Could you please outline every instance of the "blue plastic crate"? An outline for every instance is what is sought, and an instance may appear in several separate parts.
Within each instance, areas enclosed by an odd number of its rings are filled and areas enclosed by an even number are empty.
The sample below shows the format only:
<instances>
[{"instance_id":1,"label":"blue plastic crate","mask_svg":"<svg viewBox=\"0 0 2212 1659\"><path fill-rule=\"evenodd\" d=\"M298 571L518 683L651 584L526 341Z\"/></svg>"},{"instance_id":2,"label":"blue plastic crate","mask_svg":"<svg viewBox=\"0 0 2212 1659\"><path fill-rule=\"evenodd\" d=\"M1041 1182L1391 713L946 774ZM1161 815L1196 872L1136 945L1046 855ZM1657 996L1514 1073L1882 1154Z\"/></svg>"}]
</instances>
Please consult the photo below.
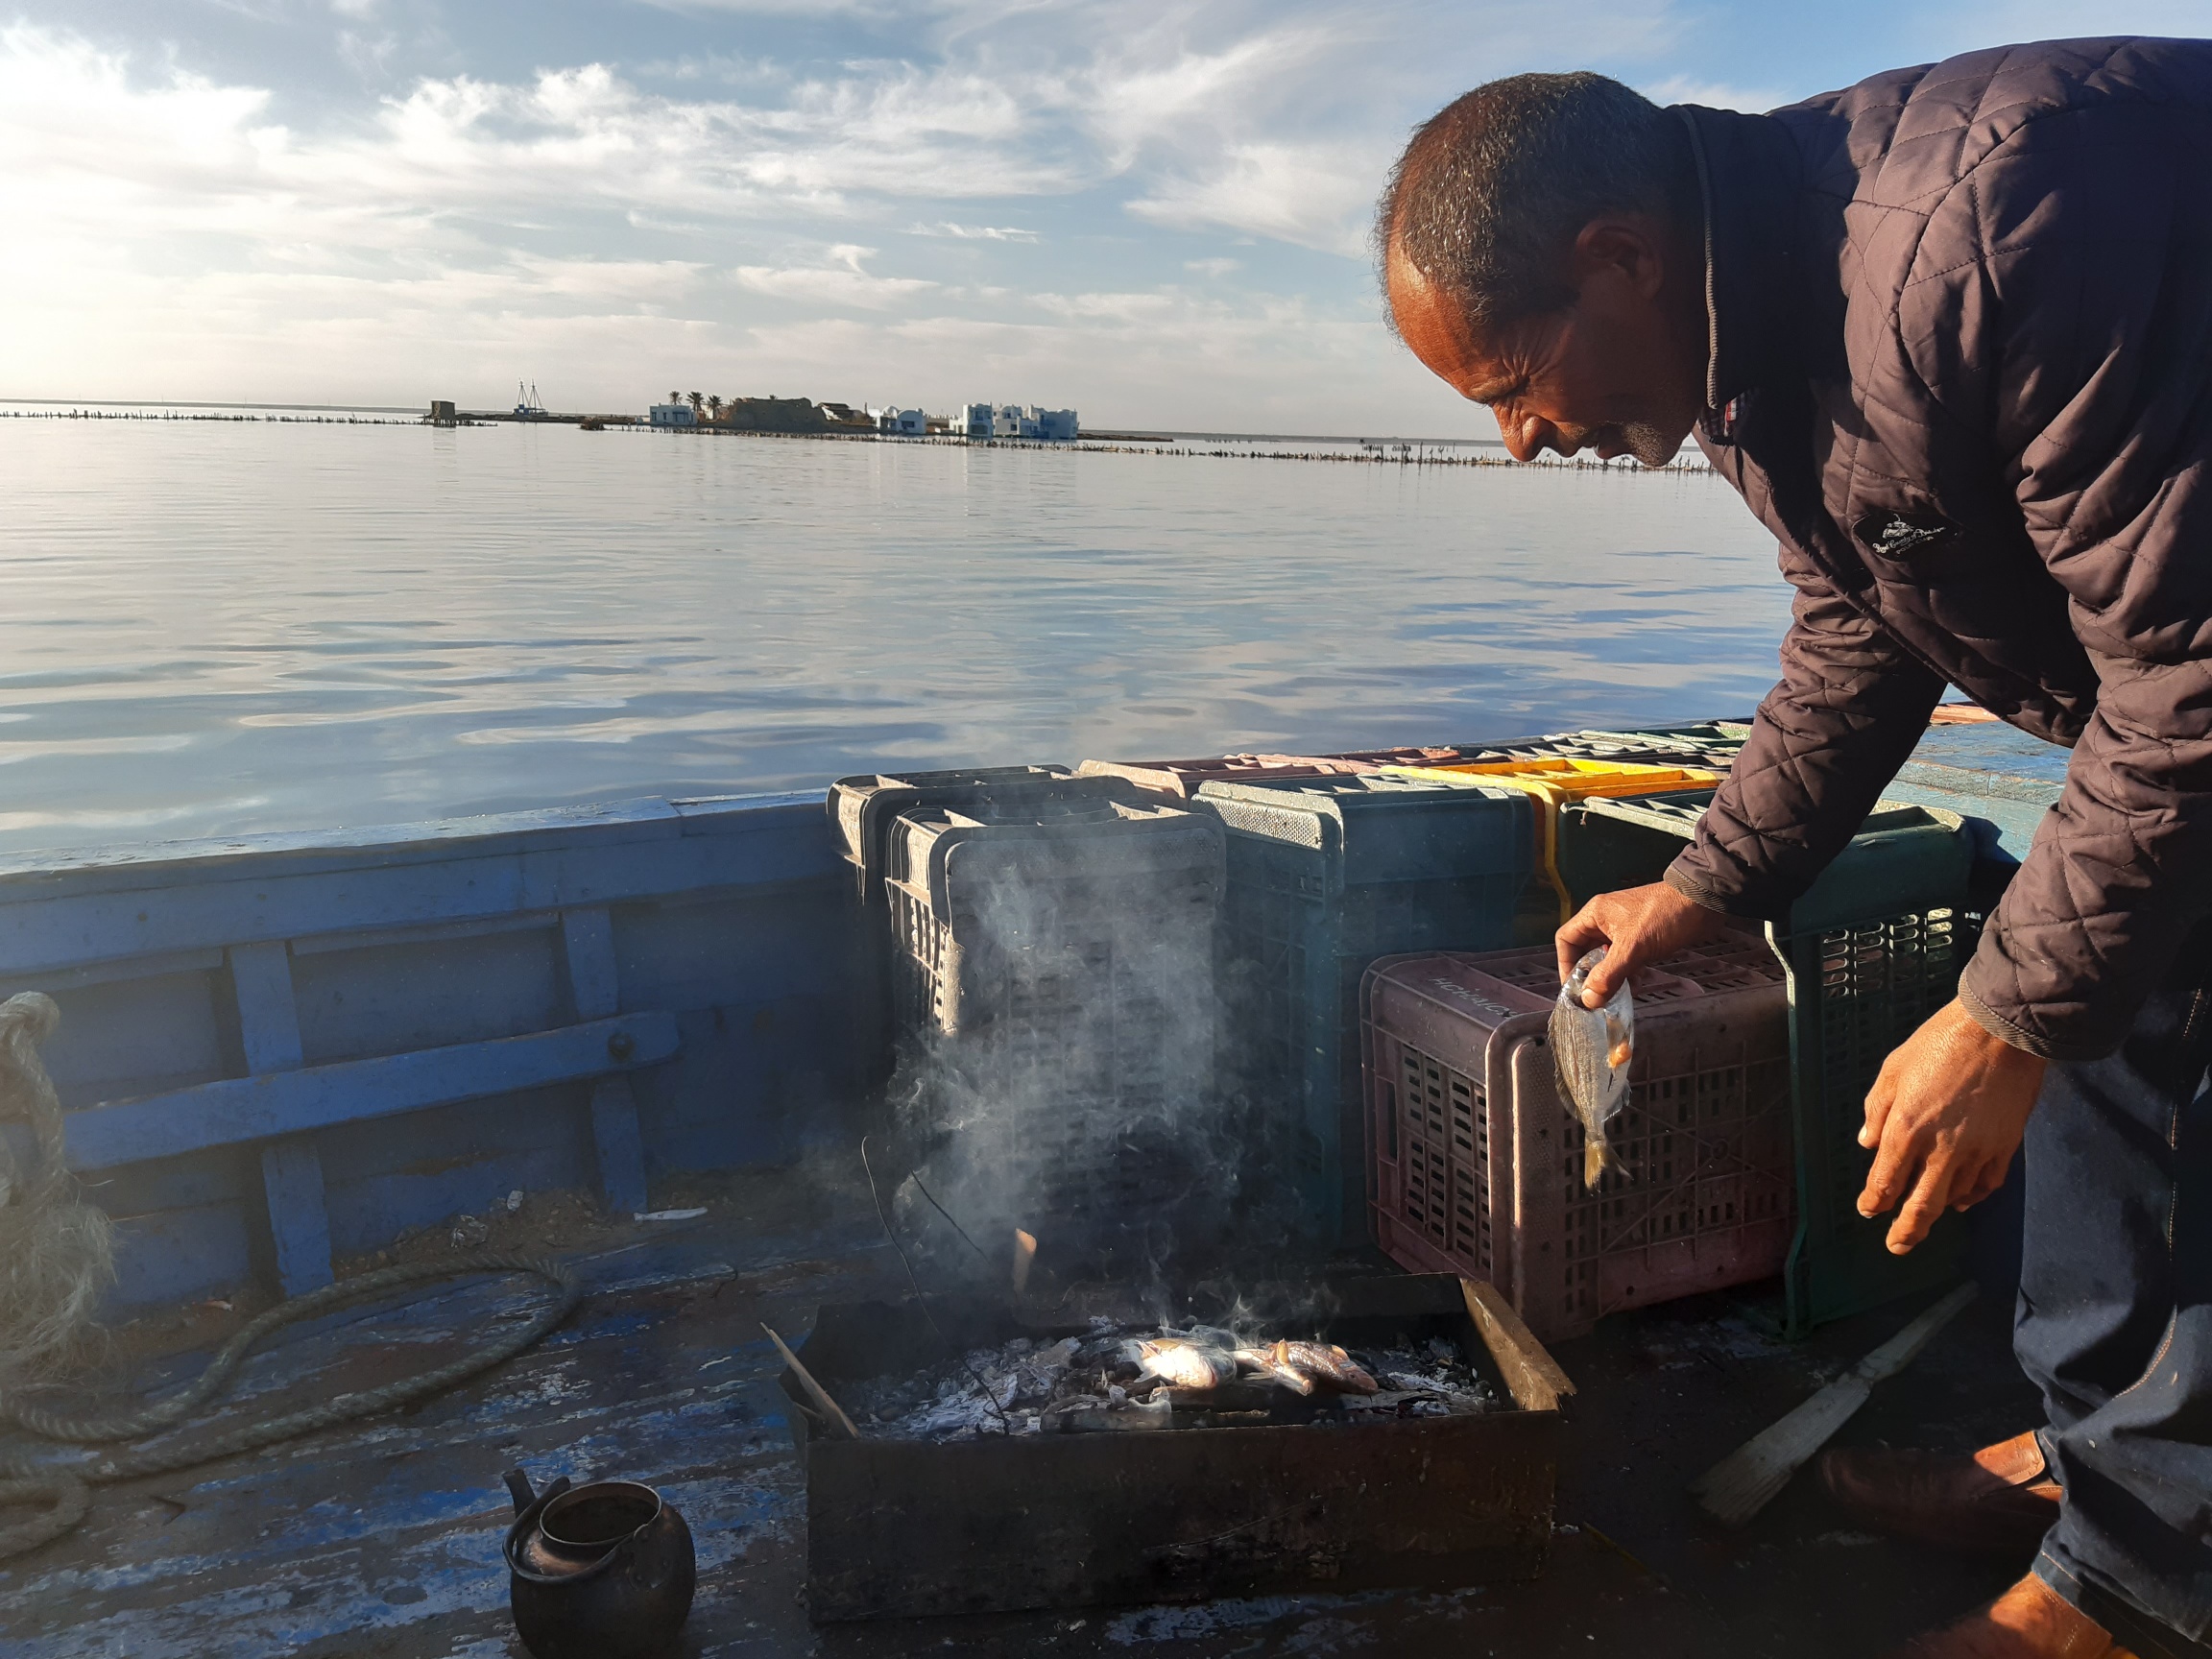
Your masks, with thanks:
<instances>
[{"instance_id":1,"label":"blue plastic crate","mask_svg":"<svg viewBox=\"0 0 2212 1659\"><path fill-rule=\"evenodd\" d=\"M1531 873L1535 837L1532 803L1524 792L1477 784L1360 777L1266 785L1205 784L1190 805L1218 818L1228 834L1228 883L1223 917L1224 1077L1275 1123L1290 1125L1299 1206L1312 1242L1326 1247L1365 1238L1364 1120L1360 1106L1358 1002L1361 974L1380 956L1430 950L1491 950L1511 944L1515 911Z\"/></svg>"}]
</instances>

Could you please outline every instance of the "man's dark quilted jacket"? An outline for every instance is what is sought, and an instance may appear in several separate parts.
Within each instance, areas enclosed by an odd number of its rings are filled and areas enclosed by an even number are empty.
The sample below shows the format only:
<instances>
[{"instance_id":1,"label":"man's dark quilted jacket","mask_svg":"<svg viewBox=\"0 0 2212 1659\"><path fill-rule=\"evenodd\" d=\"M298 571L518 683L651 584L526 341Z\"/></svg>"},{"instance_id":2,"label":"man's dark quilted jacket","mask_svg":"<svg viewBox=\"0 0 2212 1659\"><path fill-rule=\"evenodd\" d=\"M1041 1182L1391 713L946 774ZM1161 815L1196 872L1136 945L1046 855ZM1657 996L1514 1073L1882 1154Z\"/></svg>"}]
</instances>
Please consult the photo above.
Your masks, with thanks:
<instances>
[{"instance_id":1,"label":"man's dark quilted jacket","mask_svg":"<svg viewBox=\"0 0 2212 1659\"><path fill-rule=\"evenodd\" d=\"M1683 108L1706 189L1715 346L1702 446L1781 541L1782 573L1797 589L1782 669L1739 764L1668 879L1690 896L1737 914L1777 916L1845 842L1915 743L1947 681L2020 728L2073 749L2066 783L1960 982L1963 1004L1987 1028L2028 1051L2067 1060L2110 1053L2190 926L2212 908L2212 42L2112 38L1998 48L1887 75L1764 117Z\"/></svg>"}]
</instances>

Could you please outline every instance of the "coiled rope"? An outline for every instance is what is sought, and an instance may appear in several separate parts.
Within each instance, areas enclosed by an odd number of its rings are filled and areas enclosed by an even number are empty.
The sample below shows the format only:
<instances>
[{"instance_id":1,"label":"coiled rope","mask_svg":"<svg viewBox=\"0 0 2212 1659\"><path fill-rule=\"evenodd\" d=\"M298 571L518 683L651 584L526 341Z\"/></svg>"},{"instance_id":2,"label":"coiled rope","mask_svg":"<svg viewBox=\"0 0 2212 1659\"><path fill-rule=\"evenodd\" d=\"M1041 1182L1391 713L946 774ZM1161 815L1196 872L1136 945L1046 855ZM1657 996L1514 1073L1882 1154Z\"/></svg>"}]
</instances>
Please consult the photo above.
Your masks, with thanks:
<instances>
[{"instance_id":1,"label":"coiled rope","mask_svg":"<svg viewBox=\"0 0 2212 1659\"><path fill-rule=\"evenodd\" d=\"M405 1286L475 1274L527 1274L548 1282L557 1294L525 1324L472 1352L426 1372L271 1418L250 1420L180 1445L127 1450L70 1462L0 1454L0 1506L40 1505L44 1512L0 1530L0 1561L38 1547L74 1530L89 1511L92 1487L171 1472L261 1448L411 1403L503 1363L541 1340L573 1312L583 1293L572 1274L553 1262L519 1253L478 1250L431 1262L396 1265L352 1277L285 1302L252 1319L228 1341L191 1385L157 1405L109 1415L75 1416L14 1402L0 1388L0 1419L55 1443L84 1447L141 1438L173 1428L222 1393L252 1349L275 1331ZM109 1273L105 1218L74 1197L63 1163L65 1144L60 1108L36 1046L60 1022L52 999L32 992L0 1003L0 1118L27 1120L38 1144L41 1167L30 1181L16 1178L4 1142L0 1142L0 1216L16 1207L77 1253L75 1273L48 1277L44 1308L0 1309L53 1347L57 1320L80 1331ZM18 1334L9 1324L0 1324L0 1343Z\"/></svg>"}]
</instances>

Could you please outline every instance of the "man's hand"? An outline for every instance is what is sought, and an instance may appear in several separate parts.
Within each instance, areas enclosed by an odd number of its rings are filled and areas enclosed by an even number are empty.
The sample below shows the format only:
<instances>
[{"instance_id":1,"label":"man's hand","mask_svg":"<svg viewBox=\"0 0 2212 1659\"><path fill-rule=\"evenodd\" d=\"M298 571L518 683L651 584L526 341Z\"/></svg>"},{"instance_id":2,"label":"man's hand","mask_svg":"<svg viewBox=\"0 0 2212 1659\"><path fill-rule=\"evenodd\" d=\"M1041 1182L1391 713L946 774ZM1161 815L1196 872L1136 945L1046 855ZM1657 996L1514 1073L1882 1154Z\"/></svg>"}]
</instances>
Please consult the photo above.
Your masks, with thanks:
<instances>
[{"instance_id":1,"label":"man's hand","mask_svg":"<svg viewBox=\"0 0 2212 1659\"><path fill-rule=\"evenodd\" d=\"M2046 1062L1989 1034L1954 998L1887 1057L1865 1102L1861 1145L1879 1149L1857 1208L1869 1218L1904 1202L1886 1242L1890 1252L1903 1255L1922 1240L1946 1208L1962 1210L1992 1194L2003 1183L2042 1084Z\"/></svg>"},{"instance_id":2,"label":"man's hand","mask_svg":"<svg viewBox=\"0 0 2212 1659\"><path fill-rule=\"evenodd\" d=\"M1662 882L1596 896L1559 929L1555 937L1561 981L1565 982L1581 956L1599 946L1608 947L1606 958L1585 982L1584 1004L1598 1009L1635 969L1727 930L1725 916L1697 903Z\"/></svg>"}]
</instances>

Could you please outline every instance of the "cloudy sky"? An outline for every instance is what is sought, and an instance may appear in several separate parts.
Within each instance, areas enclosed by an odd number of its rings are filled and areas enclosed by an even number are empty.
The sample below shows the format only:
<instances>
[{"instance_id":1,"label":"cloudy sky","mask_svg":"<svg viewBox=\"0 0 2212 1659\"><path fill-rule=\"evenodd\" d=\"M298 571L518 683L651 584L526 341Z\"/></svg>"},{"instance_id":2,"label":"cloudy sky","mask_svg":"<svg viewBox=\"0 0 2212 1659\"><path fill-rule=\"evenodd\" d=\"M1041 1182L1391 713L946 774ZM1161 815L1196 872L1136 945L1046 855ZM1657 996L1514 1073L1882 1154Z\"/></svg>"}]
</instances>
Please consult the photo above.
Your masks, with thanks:
<instances>
[{"instance_id":1,"label":"cloudy sky","mask_svg":"<svg viewBox=\"0 0 2212 1659\"><path fill-rule=\"evenodd\" d=\"M671 388L948 406L970 396L1077 406L1088 424L1308 432L1479 433L1485 419L1425 379L1381 331L1362 240L1379 176L1410 125L1473 83L1527 68L1599 68L1659 97L1767 108L1888 66L2007 39L2121 31L2212 34L2212 0L1861 0L1836 7L1779 0L31 0L0 21L0 397L503 402L525 376L558 408L637 409Z\"/></svg>"}]
</instances>

